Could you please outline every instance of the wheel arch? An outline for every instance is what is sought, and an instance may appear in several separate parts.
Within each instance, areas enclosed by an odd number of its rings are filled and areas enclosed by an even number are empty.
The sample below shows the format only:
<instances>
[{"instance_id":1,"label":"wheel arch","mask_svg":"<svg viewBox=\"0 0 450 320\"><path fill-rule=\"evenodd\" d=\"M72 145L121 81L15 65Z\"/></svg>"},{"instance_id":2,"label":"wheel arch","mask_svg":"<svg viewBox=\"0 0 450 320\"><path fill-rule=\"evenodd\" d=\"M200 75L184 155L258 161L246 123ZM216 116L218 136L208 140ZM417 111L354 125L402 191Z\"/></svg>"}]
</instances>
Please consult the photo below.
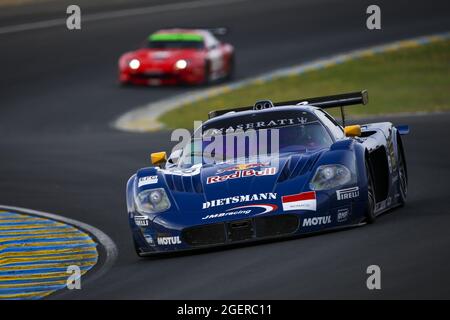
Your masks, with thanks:
<instances>
[{"instance_id":1,"label":"wheel arch","mask_svg":"<svg viewBox=\"0 0 450 320\"><path fill-rule=\"evenodd\" d=\"M377 148L370 151L366 150L366 159L368 160L369 168L370 168L374 184L376 203L386 199L389 193L389 186L390 182L389 177L389 165L387 151L386 146L382 145Z\"/></svg>"},{"instance_id":2,"label":"wheel arch","mask_svg":"<svg viewBox=\"0 0 450 320\"><path fill-rule=\"evenodd\" d=\"M408 180L408 173L407 162L404 149L403 142L400 134L398 130L396 130L396 143L398 151L400 152L403 159L405 171L407 182ZM397 162L400 155L400 154L397 154Z\"/></svg>"}]
</instances>

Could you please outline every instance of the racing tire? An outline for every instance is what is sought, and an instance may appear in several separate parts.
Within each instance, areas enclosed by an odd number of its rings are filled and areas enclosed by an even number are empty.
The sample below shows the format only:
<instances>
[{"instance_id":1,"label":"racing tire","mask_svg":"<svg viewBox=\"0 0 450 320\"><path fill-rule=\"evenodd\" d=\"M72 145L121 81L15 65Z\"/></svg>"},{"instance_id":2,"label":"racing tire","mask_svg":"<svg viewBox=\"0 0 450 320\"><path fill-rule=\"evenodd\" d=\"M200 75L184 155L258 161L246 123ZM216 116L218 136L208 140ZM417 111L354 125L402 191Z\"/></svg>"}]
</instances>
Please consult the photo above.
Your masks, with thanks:
<instances>
[{"instance_id":1,"label":"racing tire","mask_svg":"<svg viewBox=\"0 0 450 320\"><path fill-rule=\"evenodd\" d=\"M375 198L375 187L374 187L372 171L369 163L366 160L366 164L367 184L368 196L366 212L366 221L369 225L370 224L374 223L376 219L375 210L376 199Z\"/></svg>"},{"instance_id":2,"label":"racing tire","mask_svg":"<svg viewBox=\"0 0 450 320\"><path fill-rule=\"evenodd\" d=\"M206 86L207 85L209 84L211 80L210 75L210 70L211 68L210 61L206 60L205 62L204 69L204 78L201 84Z\"/></svg>"},{"instance_id":3,"label":"racing tire","mask_svg":"<svg viewBox=\"0 0 450 320\"><path fill-rule=\"evenodd\" d=\"M400 140L400 143L398 147L398 174L399 196L399 202L400 206L404 206L406 202L407 195L408 189L408 182L406 164L402 146Z\"/></svg>"},{"instance_id":4,"label":"racing tire","mask_svg":"<svg viewBox=\"0 0 450 320\"><path fill-rule=\"evenodd\" d=\"M135 240L133 238L133 245L136 253L138 257L143 258L141 257L145 257L144 256L141 252Z\"/></svg>"},{"instance_id":5,"label":"racing tire","mask_svg":"<svg viewBox=\"0 0 450 320\"><path fill-rule=\"evenodd\" d=\"M227 74L225 78L226 81L230 81L234 79L235 69L235 59L234 54L230 56L229 67Z\"/></svg>"}]
</instances>

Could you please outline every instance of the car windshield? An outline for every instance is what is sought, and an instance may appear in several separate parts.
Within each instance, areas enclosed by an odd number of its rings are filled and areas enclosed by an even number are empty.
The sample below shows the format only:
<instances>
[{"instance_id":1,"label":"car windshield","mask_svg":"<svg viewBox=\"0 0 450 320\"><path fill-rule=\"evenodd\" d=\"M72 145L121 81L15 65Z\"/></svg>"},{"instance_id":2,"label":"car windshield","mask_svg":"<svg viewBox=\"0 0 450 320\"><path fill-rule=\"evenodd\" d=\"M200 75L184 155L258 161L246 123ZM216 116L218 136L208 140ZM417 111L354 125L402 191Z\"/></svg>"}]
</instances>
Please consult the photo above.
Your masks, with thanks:
<instances>
[{"instance_id":1,"label":"car windshield","mask_svg":"<svg viewBox=\"0 0 450 320\"><path fill-rule=\"evenodd\" d=\"M203 49L204 45L203 37L201 35L193 34L172 34L155 34L151 35L148 39L148 47L155 49Z\"/></svg>"},{"instance_id":2,"label":"car windshield","mask_svg":"<svg viewBox=\"0 0 450 320\"><path fill-rule=\"evenodd\" d=\"M315 151L324 148L329 147L333 142L329 134L319 121L309 122L309 123L276 127L269 129L249 130L230 133L225 133L205 135L202 138L192 139L190 144L185 145L179 166L183 168L186 168L196 164L232 162L240 161L244 159L255 158L261 158L278 154L287 153L301 153Z\"/></svg>"}]
</instances>

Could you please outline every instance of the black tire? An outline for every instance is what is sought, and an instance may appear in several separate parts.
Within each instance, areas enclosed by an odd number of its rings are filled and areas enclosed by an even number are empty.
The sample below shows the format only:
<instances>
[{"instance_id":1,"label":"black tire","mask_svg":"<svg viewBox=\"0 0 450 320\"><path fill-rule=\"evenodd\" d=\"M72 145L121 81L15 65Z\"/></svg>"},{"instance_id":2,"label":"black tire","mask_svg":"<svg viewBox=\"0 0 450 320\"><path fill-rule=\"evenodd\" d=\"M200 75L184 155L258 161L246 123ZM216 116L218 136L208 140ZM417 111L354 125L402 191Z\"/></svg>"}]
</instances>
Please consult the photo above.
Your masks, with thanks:
<instances>
[{"instance_id":1,"label":"black tire","mask_svg":"<svg viewBox=\"0 0 450 320\"><path fill-rule=\"evenodd\" d=\"M374 187L372 171L369 163L366 160L366 168L368 197L366 213L366 221L369 225L370 224L374 223L376 219L375 210L376 199L375 196L375 187Z\"/></svg>"},{"instance_id":2,"label":"black tire","mask_svg":"<svg viewBox=\"0 0 450 320\"><path fill-rule=\"evenodd\" d=\"M226 77L226 81L230 81L234 79L235 71L235 58L233 54L230 58L230 66Z\"/></svg>"},{"instance_id":3,"label":"black tire","mask_svg":"<svg viewBox=\"0 0 450 320\"><path fill-rule=\"evenodd\" d=\"M133 244L135 251L138 256L142 258L143 257L145 256L141 253L141 252L135 240L133 238Z\"/></svg>"},{"instance_id":4,"label":"black tire","mask_svg":"<svg viewBox=\"0 0 450 320\"><path fill-rule=\"evenodd\" d=\"M406 202L407 195L408 189L408 181L407 174L406 163L401 143L401 140L399 140L398 151L398 175L399 193L400 195L399 200L400 206L404 206Z\"/></svg>"},{"instance_id":5,"label":"black tire","mask_svg":"<svg viewBox=\"0 0 450 320\"><path fill-rule=\"evenodd\" d=\"M203 80L202 85L206 85L205 86L209 84L211 80L210 79L210 72L211 66L210 61L206 60L205 63L204 69L204 73L205 75Z\"/></svg>"}]
</instances>

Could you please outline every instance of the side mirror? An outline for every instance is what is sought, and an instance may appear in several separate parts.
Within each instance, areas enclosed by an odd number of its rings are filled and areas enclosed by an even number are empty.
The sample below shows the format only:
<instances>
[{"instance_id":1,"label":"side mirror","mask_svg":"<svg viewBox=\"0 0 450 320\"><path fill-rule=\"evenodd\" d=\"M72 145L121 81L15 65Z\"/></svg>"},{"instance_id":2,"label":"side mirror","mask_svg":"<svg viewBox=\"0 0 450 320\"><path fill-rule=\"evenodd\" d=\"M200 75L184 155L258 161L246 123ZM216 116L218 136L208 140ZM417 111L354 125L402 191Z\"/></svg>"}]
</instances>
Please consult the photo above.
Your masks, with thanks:
<instances>
[{"instance_id":1,"label":"side mirror","mask_svg":"<svg viewBox=\"0 0 450 320\"><path fill-rule=\"evenodd\" d=\"M361 126L359 125L352 125L350 126L346 126L344 129L345 135L348 137L352 137L361 136Z\"/></svg>"},{"instance_id":2,"label":"side mirror","mask_svg":"<svg viewBox=\"0 0 450 320\"><path fill-rule=\"evenodd\" d=\"M158 152L154 153L151 153L151 163L154 165L160 166L160 167L166 163L167 159L167 157L166 152Z\"/></svg>"},{"instance_id":3,"label":"side mirror","mask_svg":"<svg viewBox=\"0 0 450 320\"><path fill-rule=\"evenodd\" d=\"M405 135L409 134L409 132L410 130L408 125L398 125L394 127L398 128L397 129L400 135Z\"/></svg>"}]
</instances>

